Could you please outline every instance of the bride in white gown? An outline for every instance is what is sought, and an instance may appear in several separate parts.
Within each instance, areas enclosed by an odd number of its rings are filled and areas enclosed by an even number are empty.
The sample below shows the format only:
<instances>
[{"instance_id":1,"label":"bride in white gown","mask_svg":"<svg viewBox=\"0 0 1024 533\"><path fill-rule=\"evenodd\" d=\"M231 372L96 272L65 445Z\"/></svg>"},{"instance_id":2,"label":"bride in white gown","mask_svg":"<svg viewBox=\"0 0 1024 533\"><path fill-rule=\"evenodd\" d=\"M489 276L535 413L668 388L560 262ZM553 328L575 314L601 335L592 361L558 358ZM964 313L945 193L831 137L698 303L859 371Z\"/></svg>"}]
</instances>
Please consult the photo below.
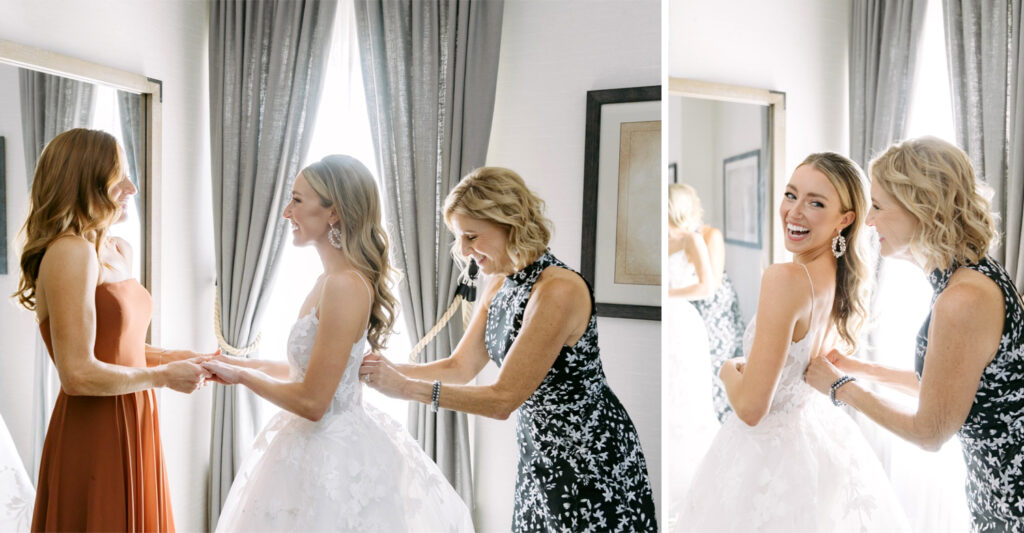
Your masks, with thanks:
<instances>
[{"instance_id":1,"label":"bride in white gown","mask_svg":"<svg viewBox=\"0 0 1024 533\"><path fill-rule=\"evenodd\" d=\"M363 402L358 370L368 344L378 351L393 326L396 304L388 286L387 238L382 228L376 185L366 167L348 156L330 156L305 168L297 177L284 215L292 224L295 245L313 244L324 264L324 272L310 292L288 338L287 363L221 357L204 365L225 383L241 383L284 409L261 432L234 482L218 522L217 531L258 531L461 532L474 531L468 509L436 466L398 423Z\"/></svg>"},{"instance_id":2,"label":"bride in white gown","mask_svg":"<svg viewBox=\"0 0 1024 533\"><path fill-rule=\"evenodd\" d=\"M680 296L669 297L663 300L664 343L663 348L663 388L666 399L663 434L663 449L673 451L665 456L665 497L668 520L665 527L671 531L674 526L673 520L698 463L703 456L720 425L713 406L712 369L707 331L704 320L690 301ZM669 289L685 290L698 284L702 276L710 276L710 262L703 238L680 227L685 225L690 210L688 205L680 205L681 200L674 197L670 188L669 201L669 238L668 281Z\"/></svg>"},{"instance_id":3,"label":"bride in white gown","mask_svg":"<svg viewBox=\"0 0 1024 533\"><path fill-rule=\"evenodd\" d=\"M28 477L20 456L17 451L2 416L0 416L0 531L7 532L29 532L35 497L35 491Z\"/></svg>"},{"instance_id":4,"label":"bride in white gown","mask_svg":"<svg viewBox=\"0 0 1024 533\"><path fill-rule=\"evenodd\" d=\"M785 226L785 246L794 256L794 262L769 266L763 275L757 315L748 327L744 340L745 361L729 359L719 372L735 414L726 420L696 472L675 525L677 531L708 532L909 532L905 516L877 459L851 418L801 379L810 357L828 343L855 345L857 332L865 314L865 286L868 276L860 234L867 207L863 174L855 164L840 155L812 154L795 170L786 190L779 213Z\"/></svg>"}]
</instances>

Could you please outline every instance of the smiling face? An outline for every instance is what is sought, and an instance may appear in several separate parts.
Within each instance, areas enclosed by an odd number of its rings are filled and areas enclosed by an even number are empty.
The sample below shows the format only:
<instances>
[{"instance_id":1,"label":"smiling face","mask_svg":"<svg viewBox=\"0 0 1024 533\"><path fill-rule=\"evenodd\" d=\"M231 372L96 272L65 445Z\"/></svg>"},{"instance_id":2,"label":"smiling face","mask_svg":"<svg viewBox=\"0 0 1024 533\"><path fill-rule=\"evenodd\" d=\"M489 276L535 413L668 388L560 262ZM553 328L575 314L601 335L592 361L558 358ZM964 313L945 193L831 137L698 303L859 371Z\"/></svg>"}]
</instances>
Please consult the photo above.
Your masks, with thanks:
<instances>
[{"instance_id":1,"label":"smiling face","mask_svg":"<svg viewBox=\"0 0 1024 533\"><path fill-rule=\"evenodd\" d=\"M866 218L866 224L874 228L879 238L880 252L883 257L897 258L914 261L910 245L918 225L917 219L887 191L879 184L877 178L871 177L871 206Z\"/></svg>"},{"instance_id":2,"label":"smiling face","mask_svg":"<svg viewBox=\"0 0 1024 533\"><path fill-rule=\"evenodd\" d=\"M487 274L509 274L515 271L514 265L508 255L507 249L508 237L508 229L491 221L471 217L461 213L455 212L450 215L449 220L455 239L458 253L464 257L474 259L481 271Z\"/></svg>"},{"instance_id":3,"label":"smiling face","mask_svg":"<svg viewBox=\"0 0 1024 533\"><path fill-rule=\"evenodd\" d=\"M831 242L840 230L854 221L855 215L851 210L844 213L838 193L824 173L811 165L807 164L797 167L788 183L779 211L784 227L786 250L798 255L831 246Z\"/></svg>"},{"instance_id":4,"label":"smiling face","mask_svg":"<svg viewBox=\"0 0 1024 533\"><path fill-rule=\"evenodd\" d=\"M291 222L293 242L297 247L326 240L330 225L339 221L333 207L323 207L320 196L312 188L301 173L295 180L293 186L291 199L284 209L283 216Z\"/></svg>"}]
</instances>

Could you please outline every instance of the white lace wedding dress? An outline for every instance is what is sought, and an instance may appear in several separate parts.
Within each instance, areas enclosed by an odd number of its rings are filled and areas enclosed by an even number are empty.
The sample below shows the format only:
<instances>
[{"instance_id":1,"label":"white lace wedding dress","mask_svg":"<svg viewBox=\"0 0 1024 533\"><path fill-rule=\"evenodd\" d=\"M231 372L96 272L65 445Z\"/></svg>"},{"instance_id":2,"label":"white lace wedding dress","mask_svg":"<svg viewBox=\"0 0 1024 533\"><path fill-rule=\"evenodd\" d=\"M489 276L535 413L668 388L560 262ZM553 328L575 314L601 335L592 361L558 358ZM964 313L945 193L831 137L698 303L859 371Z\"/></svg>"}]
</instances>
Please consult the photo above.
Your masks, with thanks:
<instances>
[{"instance_id":1,"label":"white lace wedding dress","mask_svg":"<svg viewBox=\"0 0 1024 533\"><path fill-rule=\"evenodd\" d=\"M679 515L674 522L675 531L687 532L786 533L907 532L909 528L906 517L878 460L853 420L843 411L803 381L803 374L811 355L813 334L809 332L804 338L791 344L769 412L757 426L750 427L733 414L726 419L698 468ZM744 354L749 355L756 325L752 319L744 335Z\"/></svg>"},{"instance_id":2,"label":"white lace wedding dress","mask_svg":"<svg viewBox=\"0 0 1024 533\"><path fill-rule=\"evenodd\" d=\"M672 451L664 457L665 487L664 497L669 521L665 523L666 529L671 530L686 491L690 484L697 465L706 452L720 425L715 413L712 388L712 368L705 322L690 301L680 297L668 297L663 302L664 345L663 350L663 386L665 402L664 410L663 449ZM669 256L669 288L679 288L695 283L697 279L693 265L688 262L684 251L679 251Z\"/></svg>"},{"instance_id":3,"label":"white lace wedding dress","mask_svg":"<svg viewBox=\"0 0 1024 533\"><path fill-rule=\"evenodd\" d=\"M28 532L31 524L35 495L35 491L28 477L20 456L17 451L2 416L0 416L0 531L7 532Z\"/></svg>"},{"instance_id":4,"label":"white lace wedding dress","mask_svg":"<svg viewBox=\"0 0 1024 533\"><path fill-rule=\"evenodd\" d=\"M434 463L426 455L400 424L371 406L363 404L358 372L366 342L365 334L353 347L343 376L327 413L316 423L286 411L278 413L260 433L233 484L217 526L217 531L241 532L262 531L317 532L328 531L377 532L473 532L473 526L468 509ZM293 326L289 336L287 353L293 379L301 379L308 366L318 326L318 318L314 312L299 319Z\"/></svg>"}]
</instances>

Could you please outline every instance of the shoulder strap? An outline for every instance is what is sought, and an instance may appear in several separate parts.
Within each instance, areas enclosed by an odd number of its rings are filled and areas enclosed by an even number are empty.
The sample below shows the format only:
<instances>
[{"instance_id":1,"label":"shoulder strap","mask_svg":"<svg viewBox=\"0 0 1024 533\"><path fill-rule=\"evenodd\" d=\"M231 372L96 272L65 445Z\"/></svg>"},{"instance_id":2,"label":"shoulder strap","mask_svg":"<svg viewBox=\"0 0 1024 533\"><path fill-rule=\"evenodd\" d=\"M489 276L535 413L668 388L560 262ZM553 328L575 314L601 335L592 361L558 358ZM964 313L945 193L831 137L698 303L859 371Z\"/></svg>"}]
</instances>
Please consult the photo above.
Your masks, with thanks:
<instances>
[{"instance_id":1,"label":"shoulder strap","mask_svg":"<svg viewBox=\"0 0 1024 533\"><path fill-rule=\"evenodd\" d=\"M803 267L807 276L810 286L812 298L811 303L811 315L813 318L814 307L815 293L812 279L809 273L809 271L805 265L801 263L796 263Z\"/></svg>"}]
</instances>

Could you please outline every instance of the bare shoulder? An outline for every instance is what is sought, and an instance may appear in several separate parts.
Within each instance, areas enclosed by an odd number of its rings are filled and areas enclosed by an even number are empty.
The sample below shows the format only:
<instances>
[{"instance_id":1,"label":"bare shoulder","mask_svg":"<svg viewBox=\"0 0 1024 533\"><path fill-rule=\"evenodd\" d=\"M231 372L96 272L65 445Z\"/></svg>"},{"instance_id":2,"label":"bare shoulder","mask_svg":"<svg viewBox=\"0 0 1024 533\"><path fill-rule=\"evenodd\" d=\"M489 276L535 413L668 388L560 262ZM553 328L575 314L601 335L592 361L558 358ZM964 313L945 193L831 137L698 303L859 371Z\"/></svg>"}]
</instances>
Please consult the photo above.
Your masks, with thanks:
<instances>
[{"instance_id":1,"label":"bare shoulder","mask_svg":"<svg viewBox=\"0 0 1024 533\"><path fill-rule=\"evenodd\" d=\"M114 246L117 251L127 262L132 258L133 251L129 242L121 237L110 237L110 241Z\"/></svg>"},{"instance_id":2,"label":"bare shoulder","mask_svg":"<svg viewBox=\"0 0 1024 533\"><path fill-rule=\"evenodd\" d=\"M568 302L583 301L589 306L590 301L589 290L586 283L580 275L568 269L557 266L549 266L541 273L534 287L533 295L542 297L547 300L563 300Z\"/></svg>"},{"instance_id":3,"label":"bare shoulder","mask_svg":"<svg viewBox=\"0 0 1024 533\"><path fill-rule=\"evenodd\" d=\"M936 299L934 306L936 316L955 317L957 321L981 320L986 322L1005 313L1005 305L1002 292L997 284L987 276L974 270L962 267L953 274L948 285Z\"/></svg>"},{"instance_id":4,"label":"bare shoulder","mask_svg":"<svg viewBox=\"0 0 1024 533\"><path fill-rule=\"evenodd\" d=\"M324 277L321 295L321 302L330 301L350 301L354 296L360 301L365 301L370 298L369 289L369 281L365 280L361 275L354 271L346 271L327 274Z\"/></svg>"},{"instance_id":5,"label":"bare shoulder","mask_svg":"<svg viewBox=\"0 0 1024 533\"><path fill-rule=\"evenodd\" d=\"M703 236L705 241L710 244L713 243L724 243L723 233L718 229L714 227L710 226L704 226L703 231Z\"/></svg>"},{"instance_id":6,"label":"bare shoulder","mask_svg":"<svg viewBox=\"0 0 1024 533\"><path fill-rule=\"evenodd\" d=\"M43 256L40 266L40 276L52 269L59 271L81 270L82 268L93 269L98 268L98 260L94 245L86 239L76 235L66 235L58 238L51 242Z\"/></svg>"},{"instance_id":7,"label":"bare shoulder","mask_svg":"<svg viewBox=\"0 0 1024 533\"><path fill-rule=\"evenodd\" d=\"M773 307L784 306L791 306L798 307L809 301L810 295L807 274L801 265L794 263L777 263L769 266L765 269L761 281L761 301L771 302Z\"/></svg>"}]
</instances>

